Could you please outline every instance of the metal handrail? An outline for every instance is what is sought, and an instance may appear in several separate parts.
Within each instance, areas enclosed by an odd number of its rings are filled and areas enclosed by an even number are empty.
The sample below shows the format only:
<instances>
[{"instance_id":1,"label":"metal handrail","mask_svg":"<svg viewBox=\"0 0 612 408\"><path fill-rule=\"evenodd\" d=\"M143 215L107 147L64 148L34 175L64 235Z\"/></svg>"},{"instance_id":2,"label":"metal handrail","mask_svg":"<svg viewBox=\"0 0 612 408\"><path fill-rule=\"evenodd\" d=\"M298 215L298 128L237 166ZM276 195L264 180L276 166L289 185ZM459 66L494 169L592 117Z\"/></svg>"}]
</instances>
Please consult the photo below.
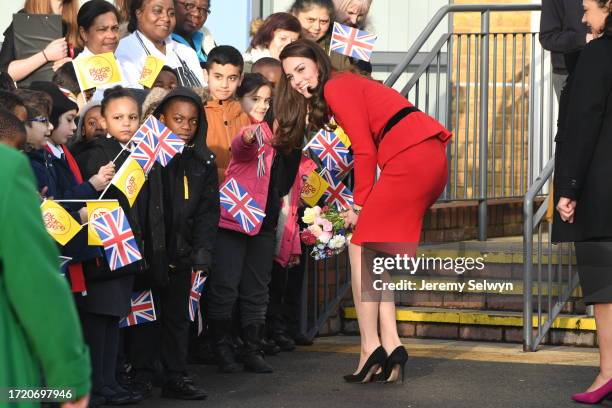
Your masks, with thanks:
<instances>
[{"instance_id":1,"label":"metal handrail","mask_svg":"<svg viewBox=\"0 0 612 408\"><path fill-rule=\"evenodd\" d=\"M533 351L533 338L532 334L533 318L533 301L532 292L533 278L532 274L533 270L533 232L544 216L545 212L538 211L538 220L534 219L534 207L535 198L552 175L554 170L554 156L547 163L525 195L523 202L524 225L523 230L523 260L524 274L523 278L524 282L523 287L523 335L524 339L523 346L524 351ZM542 205L548 205L548 197Z\"/></svg>"},{"instance_id":2,"label":"metal handrail","mask_svg":"<svg viewBox=\"0 0 612 408\"><path fill-rule=\"evenodd\" d=\"M412 62L415 57L446 15L455 12L499 12L522 11L541 11L541 4L524 4L476 5L458 5L447 5L438 10L407 52L406 55L402 60L394 69L384 83L386 85L390 87L394 86L396 82L402 74Z\"/></svg>"}]
</instances>

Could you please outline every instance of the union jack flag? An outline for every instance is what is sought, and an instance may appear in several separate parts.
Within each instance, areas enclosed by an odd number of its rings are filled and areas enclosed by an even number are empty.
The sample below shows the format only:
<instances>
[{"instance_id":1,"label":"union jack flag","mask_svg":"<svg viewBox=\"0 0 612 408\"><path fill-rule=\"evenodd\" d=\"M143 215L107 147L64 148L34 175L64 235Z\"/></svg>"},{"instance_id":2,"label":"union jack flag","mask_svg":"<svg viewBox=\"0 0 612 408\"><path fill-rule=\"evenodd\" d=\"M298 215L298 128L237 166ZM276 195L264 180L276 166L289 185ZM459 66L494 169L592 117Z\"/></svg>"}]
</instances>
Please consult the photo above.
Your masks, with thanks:
<instances>
[{"instance_id":1,"label":"union jack flag","mask_svg":"<svg viewBox=\"0 0 612 408\"><path fill-rule=\"evenodd\" d=\"M159 140L155 134L146 126L146 121L136 132L132 139L134 143L138 143L131 155L140 165L143 169L144 173L148 175L156 160L156 151L159 144Z\"/></svg>"},{"instance_id":2,"label":"union jack flag","mask_svg":"<svg viewBox=\"0 0 612 408\"><path fill-rule=\"evenodd\" d=\"M354 162L353 158L348 149L337 135L334 133L321 129L305 147L304 150L309 149L319 157L323 164L326 170L339 179L341 179L348 174L353 167Z\"/></svg>"},{"instance_id":3,"label":"union jack flag","mask_svg":"<svg viewBox=\"0 0 612 408\"><path fill-rule=\"evenodd\" d=\"M204 285L207 278L201 274L203 272L192 272L191 279L191 288L189 296L189 312L190 320L194 321L197 314L199 302Z\"/></svg>"},{"instance_id":4,"label":"union jack flag","mask_svg":"<svg viewBox=\"0 0 612 408\"><path fill-rule=\"evenodd\" d=\"M111 270L115 270L142 259L141 254L139 250L132 231L124 212L122 208L119 207L92 221L92 226L98 234L104 247L106 257Z\"/></svg>"},{"instance_id":5,"label":"union jack flag","mask_svg":"<svg viewBox=\"0 0 612 408\"><path fill-rule=\"evenodd\" d=\"M376 35L371 33L334 22L330 48L333 51L354 58L365 61L370 61L374 45L377 39Z\"/></svg>"},{"instance_id":6,"label":"union jack flag","mask_svg":"<svg viewBox=\"0 0 612 408\"><path fill-rule=\"evenodd\" d=\"M157 145L156 152L157 161L164 167L169 163L176 154L182 152L185 144L183 140L171 131L163 124L153 117L156 134L159 140L159 144Z\"/></svg>"},{"instance_id":7,"label":"union jack flag","mask_svg":"<svg viewBox=\"0 0 612 408\"><path fill-rule=\"evenodd\" d=\"M120 320L119 325L120 328L136 325L142 323L152 322L156 320L156 316L152 293L151 290L146 290L141 292L133 292L131 299L131 312L125 317Z\"/></svg>"},{"instance_id":8,"label":"union jack flag","mask_svg":"<svg viewBox=\"0 0 612 408\"><path fill-rule=\"evenodd\" d=\"M353 194L348 188L348 187L324 169L320 174L328 182L329 186L324 194L325 200L327 204L335 206L339 209L350 209L353 205Z\"/></svg>"},{"instance_id":9,"label":"union jack flag","mask_svg":"<svg viewBox=\"0 0 612 408\"><path fill-rule=\"evenodd\" d=\"M241 224L243 230L248 233L257 227L263 220L265 213L257 203L251 196L234 178L229 178L220 189L220 200L221 206L227 210L230 214L235 219Z\"/></svg>"},{"instance_id":10,"label":"union jack flag","mask_svg":"<svg viewBox=\"0 0 612 408\"><path fill-rule=\"evenodd\" d=\"M265 174L265 144L263 132L261 125L258 125L255 130L255 134L258 145L258 158L257 177L260 178Z\"/></svg>"}]
</instances>

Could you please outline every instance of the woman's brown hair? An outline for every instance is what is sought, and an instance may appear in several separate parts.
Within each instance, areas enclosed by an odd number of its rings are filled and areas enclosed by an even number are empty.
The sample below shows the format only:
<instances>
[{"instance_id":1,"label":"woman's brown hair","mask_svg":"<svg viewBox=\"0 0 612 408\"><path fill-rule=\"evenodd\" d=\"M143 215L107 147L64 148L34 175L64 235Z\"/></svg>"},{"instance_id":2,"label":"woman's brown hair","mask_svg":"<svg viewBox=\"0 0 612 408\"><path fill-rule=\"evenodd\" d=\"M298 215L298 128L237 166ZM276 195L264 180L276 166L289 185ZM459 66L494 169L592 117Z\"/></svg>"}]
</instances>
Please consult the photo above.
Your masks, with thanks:
<instances>
[{"instance_id":1,"label":"woman's brown hair","mask_svg":"<svg viewBox=\"0 0 612 408\"><path fill-rule=\"evenodd\" d=\"M62 5L62 21L67 25L66 41L74 47L82 45L78 32L77 20L77 16L79 8L79 0L63 0ZM25 0L24 11L29 14L53 14L50 0Z\"/></svg>"},{"instance_id":2,"label":"woman's brown hair","mask_svg":"<svg viewBox=\"0 0 612 408\"><path fill-rule=\"evenodd\" d=\"M301 25L298 19L291 14L280 12L272 14L266 18L253 36L251 47L254 48L260 47L265 48L269 47L270 44L274 37L275 30L284 30L301 34Z\"/></svg>"},{"instance_id":3,"label":"woman's brown hair","mask_svg":"<svg viewBox=\"0 0 612 408\"><path fill-rule=\"evenodd\" d=\"M316 131L322 128L330 129L329 120L330 115L328 106L323 97L323 89L326 82L330 79L332 71L331 61L322 48L313 41L302 39L285 46L279 57L281 62L290 57L301 57L310 59L317 65L318 75L318 85L309 91L313 96L308 99L293 89L286 75L281 76L276 92L274 103L274 113L279 125L276 133L275 146L285 152L302 146L305 131Z\"/></svg>"}]
</instances>

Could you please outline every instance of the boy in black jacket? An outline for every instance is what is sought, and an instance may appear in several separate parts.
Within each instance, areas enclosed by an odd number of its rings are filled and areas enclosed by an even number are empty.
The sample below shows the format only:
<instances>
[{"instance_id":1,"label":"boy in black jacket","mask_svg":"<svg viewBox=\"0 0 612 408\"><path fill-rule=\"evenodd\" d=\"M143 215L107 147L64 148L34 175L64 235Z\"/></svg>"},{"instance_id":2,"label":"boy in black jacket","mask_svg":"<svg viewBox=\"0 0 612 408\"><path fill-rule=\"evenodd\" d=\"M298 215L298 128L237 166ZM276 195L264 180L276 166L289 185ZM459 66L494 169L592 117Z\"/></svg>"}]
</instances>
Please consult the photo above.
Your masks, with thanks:
<instances>
[{"instance_id":1,"label":"boy in black jacket","mask_svg":"<svg viewBox=\"0 0 612 408\"><path fill-rule=\"evenodd\" d=\"M169 262L169 284L161 290L161 315L162 335L161 358L166 374L165 384L162 389L162 396L167 398L200 399L206 396L205 392L197 387L186 377L187 351L190 324L189 313L189 298L192 272L201 272L207 277L211 267L213 250L217 232L220 211L217 169L213 154L206 146L207 123L201 100L193 91L183 87L172 90L164 99L152 114L185 142L184 150L175 156L162 171L164 198L164 216L166 228L166 244Z\"/></svg>"}]
</instances>

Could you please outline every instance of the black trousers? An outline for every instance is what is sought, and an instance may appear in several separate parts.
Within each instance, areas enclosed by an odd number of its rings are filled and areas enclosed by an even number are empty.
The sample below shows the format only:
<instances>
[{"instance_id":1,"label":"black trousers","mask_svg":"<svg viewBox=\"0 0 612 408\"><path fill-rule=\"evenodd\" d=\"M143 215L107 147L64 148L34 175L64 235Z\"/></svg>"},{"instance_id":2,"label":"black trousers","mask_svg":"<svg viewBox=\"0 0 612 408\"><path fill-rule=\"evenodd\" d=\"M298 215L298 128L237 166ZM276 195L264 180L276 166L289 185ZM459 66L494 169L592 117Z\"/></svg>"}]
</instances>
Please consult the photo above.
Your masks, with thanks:
<instances>
[{"instance_id":1,"label":"black trousers","mask_svg":"<svg viewBox=\"0 0 612 408\"><path fill-rule=\"evenodd\" d=\"M119 318L115 316L104 315L92 313L79 309L79 314L84 338L89 348L92 370L92 392L99 392L105 387L116 387L118 384L116 380L116 367L119 344Z\"/></svg>"},{"instance_id":2,"label":"black trousers","mask_svg":"<svg viewBox=\"0 0 612 408\"><path fill-rule=\"evenodd\" d=\"M283 304L285 299L288 276L288 272L287 268L282 266L276 262L274 262L269 287L269 302L266 319L266 325L269 332L282 332L286 331L286 326L285 319L283 315Z\"/></svg>"},{"instance_id":3,"label":"black trousers","mask_svg":"<svg viewBox=\"0 0 612 408\"><path fill-rule=\"evenodd\" d=\"M308 261L308 249L302 246L302 254L300 258L300 264L288 269L287 274L287 280L282 305L282 311L284 319L284 323L287 331L293 336L300 334L299 322L301 310L301 304L303 293L305 266Z\"/></svg>"},{"instance_id":4,"label":"black trousers","mask_svg":"<svg viewBox=\"0 0 612 408\"><path fill-rule=\"evenodd\" d=\"M209 279L207 291L208 318L218 320L227 320L232 318L232 310L238 300L242 327L246 327L253 324L264 324L269 294L268 286L270 281L274 248L274 232L269 230L262 230L258 235L250 236L237 232L219 228L214 255L213 267Z\"/></svg>"},{"instance_id":5,"label":"black trousers","mask_svg":"<svg viewBox=\"0 0 612 408\"><path fill-rule=\"evenodd\" d=\"M155 372L158 366L155 362L160 362L164 370L167 379L181 376L186 372L189 331L191 323L188 310L191 281L191 269L171 269L169 273L169 282L165 287L153 290L153 294L157 318L156 322L140 324L129 328L130 344L130 359L134 369L140 372L144 371Z\"/></svg>"}]
</instances>

